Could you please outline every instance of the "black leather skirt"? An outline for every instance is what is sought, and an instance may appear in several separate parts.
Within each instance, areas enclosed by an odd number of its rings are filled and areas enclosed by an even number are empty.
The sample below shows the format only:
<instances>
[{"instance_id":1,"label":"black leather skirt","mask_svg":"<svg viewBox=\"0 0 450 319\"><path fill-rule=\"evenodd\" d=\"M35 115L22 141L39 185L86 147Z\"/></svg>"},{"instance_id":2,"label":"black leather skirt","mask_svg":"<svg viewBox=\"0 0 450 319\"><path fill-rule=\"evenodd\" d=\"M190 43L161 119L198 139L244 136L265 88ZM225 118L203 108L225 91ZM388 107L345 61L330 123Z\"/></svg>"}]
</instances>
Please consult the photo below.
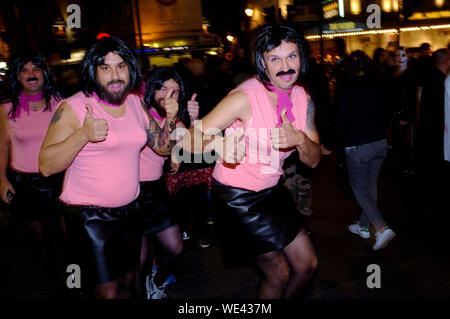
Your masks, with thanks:
<instances>
[{"instance_id":1,"label":"black leather skirt","mask_svg":"<svg viewBox=\"0 0 450 319\"><path fill-rule=\"evenodd\" d=\"M7 173L8 179L12 185L16 193L13 197L11 204L11 209L15 214L19 214L29 221L43 221L52 216L59 216L57 209L58 203L58 199L61 193L62 182L64 173L57 174L47 177L45 177L37 173L23 173L9 169Z\"/></svg>"},{"instance_id":2,"label":"black leather skirt","mask_svg":"<svg viewBox=\"0 0 450 319\"><path fill-rule=\"evenodd\" d=\"M217 208L217 229L225 259L232 257L241 257L249 261L248 257L254 257L275 250L280 250L287 246L305 226L304 218L298 211L292 196L281 183L274 187L257 192L224 185L214 179L213 186L214 201Z\"/></svg>"},{"instance_id":3,"label":"black leather skirt","mask_svg":"<svg viewBox=\"0 0 450 319\"><path fill-rule=\"evenodd\" d=\"M73 206L61 205L63 211L72 249L67 252L70 257L71 262L80 265L82 275L87 277L96 284L105 283L119 279L129 272L135 270L139 266L142 237L142 218L137 201L133 201L129 204L121 207L111 208L92 206Z\"/></svg>"},{"instance_id":4,"label":"black leather skirt","mask_svg":"<svg viewBox=\"0 0 450 319\"><path fill-rule=\"evenodd\" d=\"M137 200L138 201L143 218L143 234L146 235L155 234L173 225L171 215L173 211L170 204L168 190L162 180L158 180L154 181L150 181L140 182L140 194Z\"/></svg>"}]
</instances>

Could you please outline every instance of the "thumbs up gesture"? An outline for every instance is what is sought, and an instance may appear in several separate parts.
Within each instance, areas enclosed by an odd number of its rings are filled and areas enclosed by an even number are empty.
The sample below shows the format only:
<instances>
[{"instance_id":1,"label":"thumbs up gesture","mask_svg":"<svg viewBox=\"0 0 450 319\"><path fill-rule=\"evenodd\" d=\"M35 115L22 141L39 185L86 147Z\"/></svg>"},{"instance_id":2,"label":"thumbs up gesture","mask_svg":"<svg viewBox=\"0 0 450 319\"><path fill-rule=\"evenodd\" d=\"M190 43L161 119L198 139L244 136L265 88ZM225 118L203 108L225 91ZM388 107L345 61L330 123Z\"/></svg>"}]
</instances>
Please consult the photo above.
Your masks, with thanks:
<instances>
[{"instance_id":1,"label":"thumbs up gesture","mask_svg":"<svg viewBox=\"0 0 450 319\"><path fill-rule=\"evenodd\" d=\"M172 119L176 117L178 110L178 103L174 98L173 100L172 95L174 90L175 89L171 88L167 91L167 94L164 100L164 106L166 113L168 119Z\"/></svg>"},{"instance_id":2,"label":"thumbs up gesture","mask_svg":"<svg viewBox=\"0 0 450 319\"><path fill-rule=\"evenodd\" d=\"M296 129L287 117L286 114L286 109L284 109L281 114L282 124L279 128L273 128L271 131L271 138L272 144L275 149L281 149L290 148L299 145L303 141L304 137L304 133L301 131Z\"/></svg>"},{"instance_id":3,"label":"thumbs up gesture","mask_svg":"<svg viewBox=\"0 0 450 319\"><path fill-rule=\"evenodd\" d=\"M108 134L108 122L104 119L95 119L93 116L93 110L91 105L87 104L86 108L87 110L82 127L85 136L88 141L93 143L100 142L105 140Z\"/></svg>"},{"instance_id":4,"label":"thumbs up gesture","mask_svg":"<svg viewBox=\"0 0 450 319\"><path fill-rule=\"evenodd\" d=\"M191 122L192 123L196 120L198 120L199 110L199 105L197 101L195 100L197 96L197 93L194 93L191 98L188 102L187 107Z\"/></svg>"},{"instance_id":5,"label":"thumbs up gesture","mask_svg":"<svg viewBox=\"0 0 450 319\"><path fill-rule=\"evenodd\" d=\"M231 134L223 138L221 138L221 142L219 146L213 149L219 154L220 161L231 164L238 163L242 160L245 154L245 146L243 142L245 135L245 131L241 128L235 131Z\"/></svg>"}]
</instances>

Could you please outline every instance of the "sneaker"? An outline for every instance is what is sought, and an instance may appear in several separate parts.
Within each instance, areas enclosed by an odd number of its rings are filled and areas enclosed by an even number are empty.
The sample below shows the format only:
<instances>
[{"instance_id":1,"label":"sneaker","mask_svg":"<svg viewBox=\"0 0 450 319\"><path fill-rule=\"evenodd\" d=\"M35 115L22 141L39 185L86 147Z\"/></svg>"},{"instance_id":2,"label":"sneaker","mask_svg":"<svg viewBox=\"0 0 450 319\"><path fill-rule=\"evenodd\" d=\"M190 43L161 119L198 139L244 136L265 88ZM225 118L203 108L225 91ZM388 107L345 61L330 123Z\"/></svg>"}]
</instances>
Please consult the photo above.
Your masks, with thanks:
<instances>
[{"instance_id":1,"label":"sneaker","mask_svg":"<svg viewBox=\"0 0 450 319\"><path fill-rule=\"evenodd\" d=\"M349 231L360 236L361 237L367 239L371 237L370 232L368 227L362 228L360 227L358 222L354 224L353 224L348 227Z\"/></svg>"},{"instance_id":2,"label":"sneaker","mask_svg":"<svg viewBox=\"0 0 450 319\"><path fill-rule=\"evenodd\" d=\"M182 238L183 240L187 240L191 238L190 237L187 233L188 232L183 232L182 234Z\"/></svg>"},{"instance_id":3,"label":"sneaker","mask_svg":"<svg viewBox=\"0 0 450 319\"><path fill-rule=\"evenodd\" d=\"M373 250L378 250L383 248L395 237L396 233L386 226L384 232L382 233L377 232L376 235L376 241L374 247L373 245Z\"/></svg>"},{"instance_id":4,"label":"sneaker","mask_svg":"<svg viewBox=\"0 0 450 319\"><path fill-rule=\"evenodd\" d=\"M204 238L199 238L199 246L202 248L206 248L210 247L210 241L208 237L202 237Z\"/></svg>"},{"instance_id":5,"label":"sneaker","mask_svg":"<svg viewBox=\"0 0 450 319\"><path fill-rule=\"evenodd\" d=\"M158 289L155 283L154 284L154 279L156 275L158 267L155 263L155 259L152 266L152 270L151 274L147 275L146 278L146 285L145 283L147 294L147 299L156 299L152 297L156 294Z\"/></svg>"},{"instance_id":6,"label":"sneaker","mask_svg":"<svg viewBox=\"0 0 450 319\"><path fill-rule=\"evenodd\" d=\"M149 294L148 299L163 299L167 298L167 295L165 294L165 290L168 285L174 283L176 280L174 275L170 274L164 283L159 287L158 287L154 284L153 277L150 282L153 284L150 295Z\"/></svg>"}]
</instances>

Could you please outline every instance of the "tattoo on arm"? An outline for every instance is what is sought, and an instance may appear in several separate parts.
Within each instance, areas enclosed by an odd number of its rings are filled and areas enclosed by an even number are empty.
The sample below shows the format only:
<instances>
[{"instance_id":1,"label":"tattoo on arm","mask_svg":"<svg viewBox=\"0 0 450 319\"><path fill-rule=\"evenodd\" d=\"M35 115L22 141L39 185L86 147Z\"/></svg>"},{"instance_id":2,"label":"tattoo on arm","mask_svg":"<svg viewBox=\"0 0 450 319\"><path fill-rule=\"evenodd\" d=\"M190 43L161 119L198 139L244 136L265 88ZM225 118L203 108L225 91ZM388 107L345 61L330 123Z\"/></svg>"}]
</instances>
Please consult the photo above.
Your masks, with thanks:
<instances>
[{"instance_id":1,"label":"tattoo on arm","mask_svg":"<svg viewBox=\"0 0 450 319\"><path fill-rule=\"evenodd\" d=\"M51 120L50 124L52 125L59 121L61 118L62 113L64 109L62 108L58 108L58 109L54 114Z\"/></svg>"},{"instance_id":2,"label":"tattoo on arm","mask_svg":"<svg viewBox=\"0 0 450 319\"><path fill-rule=\"evenodd\" d=\"M308 130L312 131L316 131L315 118L315 106L313 101L311 97L308 97L307 106L307 111L306 122Z\"/></svg>"},{"instance_id":3,"label":"tattoo on arm","mask_svg":"<svg viewBox=\"0 0 450 319\"><path fill-rule=\"evenodd\" d=\"M175 128L175 123L176 119L171 119L173 120L167 120L163 129L160 134L158 141L158 147L161 148L165 146L166 146L167 150L171 150L172 148L175 144L175 140L171 140L172 133Z\"/></svg>"},{"instance_id":4,"label":"tattoo on arm","mask_svg":"<svg viewBox=\"0 0 450 319\"><path fill-rule=\"evenodd\" d=\"M159 149L157 150L163 151L163 147L170 151L174 145L176 141L171 139L173 130L175 129L175 119L171 120L167 120L162 130L154 120L151 120L149 129L147 131L147 144L154 150Z\"/></svg>"},{"instance_id":5,"label":"tattoo on arm","mask_svg":"<svg viewBox=\"0 0 450 319\"><path fill-rule=\"evenodd\" d=\"M157 123L152 119L151 119L149 124L149 128L147 131L147 144L153 149L155 148L156 142L161 131L161 130Z\"/></svg>"}]
</instances>

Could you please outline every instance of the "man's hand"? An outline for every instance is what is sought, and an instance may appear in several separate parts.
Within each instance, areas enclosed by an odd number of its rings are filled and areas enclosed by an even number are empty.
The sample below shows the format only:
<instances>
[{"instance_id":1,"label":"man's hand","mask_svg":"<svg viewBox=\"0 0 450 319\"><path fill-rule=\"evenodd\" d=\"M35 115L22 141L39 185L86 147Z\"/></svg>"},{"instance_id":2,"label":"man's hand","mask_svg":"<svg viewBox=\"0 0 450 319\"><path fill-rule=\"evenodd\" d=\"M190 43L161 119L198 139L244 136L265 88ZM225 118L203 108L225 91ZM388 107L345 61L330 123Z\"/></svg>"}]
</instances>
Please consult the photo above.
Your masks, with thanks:
<instances>
[{"instance_id":1,"label":"man's hand","mask_svg":"<svg viewBox=\"0 0 450 319\"><path fill-rule=\"evenodd\" d=\"M170 168L171 166L171 168L169 173L173 175L177 173L179 168L181 164L181 162L178 162L171 160Z\"/></svg>"},{"instance_id":2,"label":"man's hand","mask_svg":"<svg viewBox=\"0 0 450 319\"><path fill-rule=\"evenodd\" d=\"M242 142L245 136L245 131L241 128L229 135L222 137L217 135L215 136L214 149L219 155L219 161L224 163L233 164L239 163L244 158L245 154L245 146Z\"/></svg>"},{"instance_id":3,"label":"man's hand","mask_svg":"<svg viewBox=\"0 0 450 319\"><path fill-rule=\"evenodd\" d=\"M11 194L15 195L15 191L14 189L10 183L5 177L4 179L0 179L0 196L1 198L4 202L9 204L11 202L12 198Z\"/></svg>"},{"instance_id":4,"label":"man's hand","mask_svg":"<svg viewBox=\"0 0 450 319\"><path fill-rule=\"evenodd\" d=\"M304 133L299 130L297 130L287 117L286 114L286 109L284 109L281 114L282 123L281 127L272 129L271 134L272 146L276 149L284 149L293 147L299 145L303 141L305 137Z\"/></svg>"},{"instance_id":5,"label":"man's hand","mask_svg":"<svg viewBox=\"0 0 450 319\"><path fill-rule=\"evenodd\" d=\"M170 88L168 91L164 101L164 107L166 112L167 118L168 119L173 119L177 116L178 108L178 102L174 99L172 98L173 88Z\"/></svg>"},{"instance_id":6,"label":"man's hand","mask_svg":"<svg viewBox=\"0 0 450 319\"><path fill-rule=\"evenodd\" d=\"M321 154L324 155L329 155L333 152L330 150L328 150L322 143L321 148Z\"/></svg>"},{"instance_id":7,"label":"man's hand","mask_svg":"<svg viewBox=\"0 0 450 319\"><path fill-rule=\"evenodd\" d=\"M95 119L93 116L93 109L89 104L86 106L87 110L82 128L84 133L85 138L90 142L97 143L95 142L100 142L105 140L108 134L108 122L104 119Z\"/></svg>"},{"instance_id":8,"label":"man's hand","mask_svg":"<svg viewBox=\"0 0 450 319\"><path fill-rule=\"evenodd\" d=\"M191 98L188 102L187 107L191 122L192 123L197 120L198 120L199 112L199 105L197 101L195 100L197 96L197 93L194 93Z\"/></svg>"}]
</instances>

